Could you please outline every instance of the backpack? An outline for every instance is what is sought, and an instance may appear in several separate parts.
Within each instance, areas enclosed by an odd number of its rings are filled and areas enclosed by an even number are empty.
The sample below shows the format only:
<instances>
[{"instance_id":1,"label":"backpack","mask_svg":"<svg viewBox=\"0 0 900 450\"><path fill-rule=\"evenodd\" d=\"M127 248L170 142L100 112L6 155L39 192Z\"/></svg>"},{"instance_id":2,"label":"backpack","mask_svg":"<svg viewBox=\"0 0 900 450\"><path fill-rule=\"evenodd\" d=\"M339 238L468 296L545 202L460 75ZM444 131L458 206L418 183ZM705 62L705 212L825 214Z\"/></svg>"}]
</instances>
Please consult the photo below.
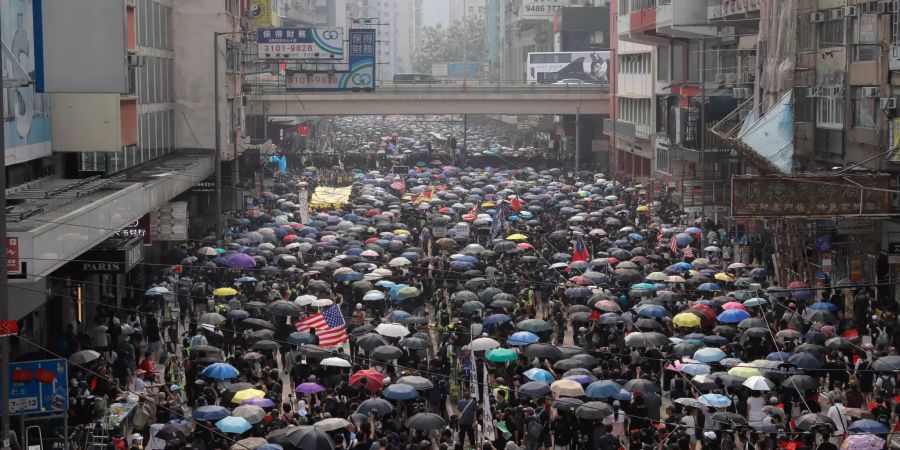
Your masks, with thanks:
<instances>
[{"instance_id":1,"label":"backpack","mask_svg":"<svg viewBox=\"0 0 900 450\"><path fill-rule=\"evenodd\" d=\"M895 391L894 376L892 375L888 376L882 375L880 377L881 384L881 388L883 392L886 397L892 397L895 395Z\"/></svg>"},{"instance_id":2,"label":"backpack","mask_svg":"<svg viewBox=\"0 0 900 450\"><path fill-rule=\"evenodd\" d=\"M526 429L526 437L532 439L539 439L543 431L543 426L537 418L531 418L528 422Z\"/></svg>"}]
</instances>

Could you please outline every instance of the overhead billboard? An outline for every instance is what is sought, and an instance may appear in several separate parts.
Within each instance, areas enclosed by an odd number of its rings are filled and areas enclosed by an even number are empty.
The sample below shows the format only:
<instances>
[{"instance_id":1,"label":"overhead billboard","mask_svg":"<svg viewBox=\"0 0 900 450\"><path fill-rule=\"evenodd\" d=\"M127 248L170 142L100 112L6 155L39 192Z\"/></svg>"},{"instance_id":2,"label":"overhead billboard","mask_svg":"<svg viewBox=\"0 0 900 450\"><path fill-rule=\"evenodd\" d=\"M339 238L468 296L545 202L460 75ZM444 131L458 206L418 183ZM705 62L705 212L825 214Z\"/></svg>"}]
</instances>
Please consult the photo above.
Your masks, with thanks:
<instances>
[{"instance_id":1,"label":"overhead billboard","mask_svg":"<svg viewBox=\"0 0 900 450\"><path fill-rule=\"evenodd\" d=\"M268 28L257 30L258 52L258 59L269 60L342 60L344 56L343 35L343 28Z\"/></svg>"},{"instance_id":2,"label":"overhead billboard","mask_svg":"<svg viewBox=\"0 0 900 450\"><path fill-rule=\"evenodd\" d=\"M520 19L541 19L548 20L552 18L553 14L558 12L562 8L571 5L571 0L522 0L521 4L520 15Z\"/></svg>"},{"instance_id":3,"label":"overhead billboard","mask_svg":"<svg viewBox=\"0 0 900 450\"><path fill-rule=\"evenodd\" d=\"M482 63L478 62L450 62L446 63L432 63L432 75L439 77L451 77L456 78L475 77L482 73Z\"/></svg>"},{"instance_id":4,"label":"overhead billboard","mask_svg":"<svg viewBox=\"0 0 900 450\"><path fill-rule=\"evenodd\" d=\"M891 206L890 177L886 175L864 176L752 176L732 178L732 217L810 217L814 218L848 216L890 215L892 211Z\"/></svg>"},{"instance_id":5,"label":"overhead billboard","mask_svg":"<svg viewBox=\"0 0 900 450\"><path fill-rule=\"evenodd\" d=\"M371 90L375 88L376 47L376 29L350 29L349 34L349 71L321 72L312 72L287 70L285 78L286 89L290 91L356 90Z\"/></svg>"},{"instance_id":6,"label":"overhead billboard","mask_svg":"<svg viewBox=\"0 0 900 450\"><path fill-rule=\"evenodd\" d=\"M577 79L586 83L605 84L610 82L610 51L590 51L586 52L533 52L527 54L526 79L528 83L550 84L565 79Z\"/></svg>"}]
</instances>

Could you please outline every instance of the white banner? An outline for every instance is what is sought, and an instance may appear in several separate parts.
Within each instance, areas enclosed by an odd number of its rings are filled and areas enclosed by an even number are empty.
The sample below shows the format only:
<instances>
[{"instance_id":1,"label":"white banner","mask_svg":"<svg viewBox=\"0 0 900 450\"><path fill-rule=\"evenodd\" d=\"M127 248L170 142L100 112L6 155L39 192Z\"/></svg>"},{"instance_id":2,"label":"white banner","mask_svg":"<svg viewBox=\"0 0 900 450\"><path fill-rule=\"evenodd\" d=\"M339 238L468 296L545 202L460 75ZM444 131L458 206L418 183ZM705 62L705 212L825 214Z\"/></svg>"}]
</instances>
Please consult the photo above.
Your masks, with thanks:
<instances>
[{"instance_id":1,"label":"white banner","mask_svg":"<svg viewBox=\"0 0 900 450\"><path fill-rule=\"evenodd\" d=\"M482 429L485 440L489 441L493 441L495 438L492 415L490 406L491 400L490 392L488 382L488 372L486 363L484 363L483 372L483 422Z\"/></svg>"},{"instance_id":2,"label":"white banner","mask_svg":"<svg viewBox=\"0 0 900 450\"><path fill-rule=\"evenodd\" d=\"M309 222L308 199L308 191L305 189L300 189L298 196L299 200L298 201L299 209L301 217L301 223L306 224Z\"/></svg>"}]
</instances>

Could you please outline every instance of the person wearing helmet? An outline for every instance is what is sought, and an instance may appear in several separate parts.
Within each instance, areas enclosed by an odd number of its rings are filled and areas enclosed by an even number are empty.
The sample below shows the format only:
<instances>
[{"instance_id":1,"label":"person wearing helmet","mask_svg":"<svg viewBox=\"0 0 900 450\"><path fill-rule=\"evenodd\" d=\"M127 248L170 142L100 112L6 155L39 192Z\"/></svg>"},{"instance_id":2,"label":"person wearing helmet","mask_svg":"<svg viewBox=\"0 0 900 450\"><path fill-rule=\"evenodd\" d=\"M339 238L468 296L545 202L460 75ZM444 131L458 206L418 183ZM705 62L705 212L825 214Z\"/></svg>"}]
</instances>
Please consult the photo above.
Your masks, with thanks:
<instances>
[{"instance_id":1,"label":"person wearing helmet","mask_svg":"<svg viewBox=\"0 0 900 450\"><path fill-rule=\"evenodd\" d=\"M366 324L365 316L365 312L361 303L356 303L356 309L353 314L355 326L362 326Z\"/></svg>"}]
</instances>

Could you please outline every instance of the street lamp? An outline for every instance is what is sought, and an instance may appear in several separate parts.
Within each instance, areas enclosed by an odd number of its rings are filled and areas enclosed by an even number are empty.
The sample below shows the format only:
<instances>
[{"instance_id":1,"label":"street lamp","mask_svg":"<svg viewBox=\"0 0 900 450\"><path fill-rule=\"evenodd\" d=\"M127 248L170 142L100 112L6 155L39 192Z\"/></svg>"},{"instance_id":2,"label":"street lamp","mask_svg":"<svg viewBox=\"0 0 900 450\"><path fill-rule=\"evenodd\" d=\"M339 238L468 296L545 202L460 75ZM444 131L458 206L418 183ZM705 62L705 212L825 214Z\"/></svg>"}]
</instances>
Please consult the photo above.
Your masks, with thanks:
<instances>
[{"instance_id":1,"label":"street lamp","mask_svg":"<svg viewBox=\"0 0 900 450\"><path fill-rule=\"evenodd\" d=\"M220 36L233 35L243 35L244 31L237 31L233 32L214 32L214 43L213 47L214 61L214 110L215 156L216 198L216 243L220 245L223 239L224 223L224 217L222 205L222 195L221 142L221 131L219 97L219 57L218 44ZM235 165L237 156L235 154Z\"/></svg>"}]
</instances>

